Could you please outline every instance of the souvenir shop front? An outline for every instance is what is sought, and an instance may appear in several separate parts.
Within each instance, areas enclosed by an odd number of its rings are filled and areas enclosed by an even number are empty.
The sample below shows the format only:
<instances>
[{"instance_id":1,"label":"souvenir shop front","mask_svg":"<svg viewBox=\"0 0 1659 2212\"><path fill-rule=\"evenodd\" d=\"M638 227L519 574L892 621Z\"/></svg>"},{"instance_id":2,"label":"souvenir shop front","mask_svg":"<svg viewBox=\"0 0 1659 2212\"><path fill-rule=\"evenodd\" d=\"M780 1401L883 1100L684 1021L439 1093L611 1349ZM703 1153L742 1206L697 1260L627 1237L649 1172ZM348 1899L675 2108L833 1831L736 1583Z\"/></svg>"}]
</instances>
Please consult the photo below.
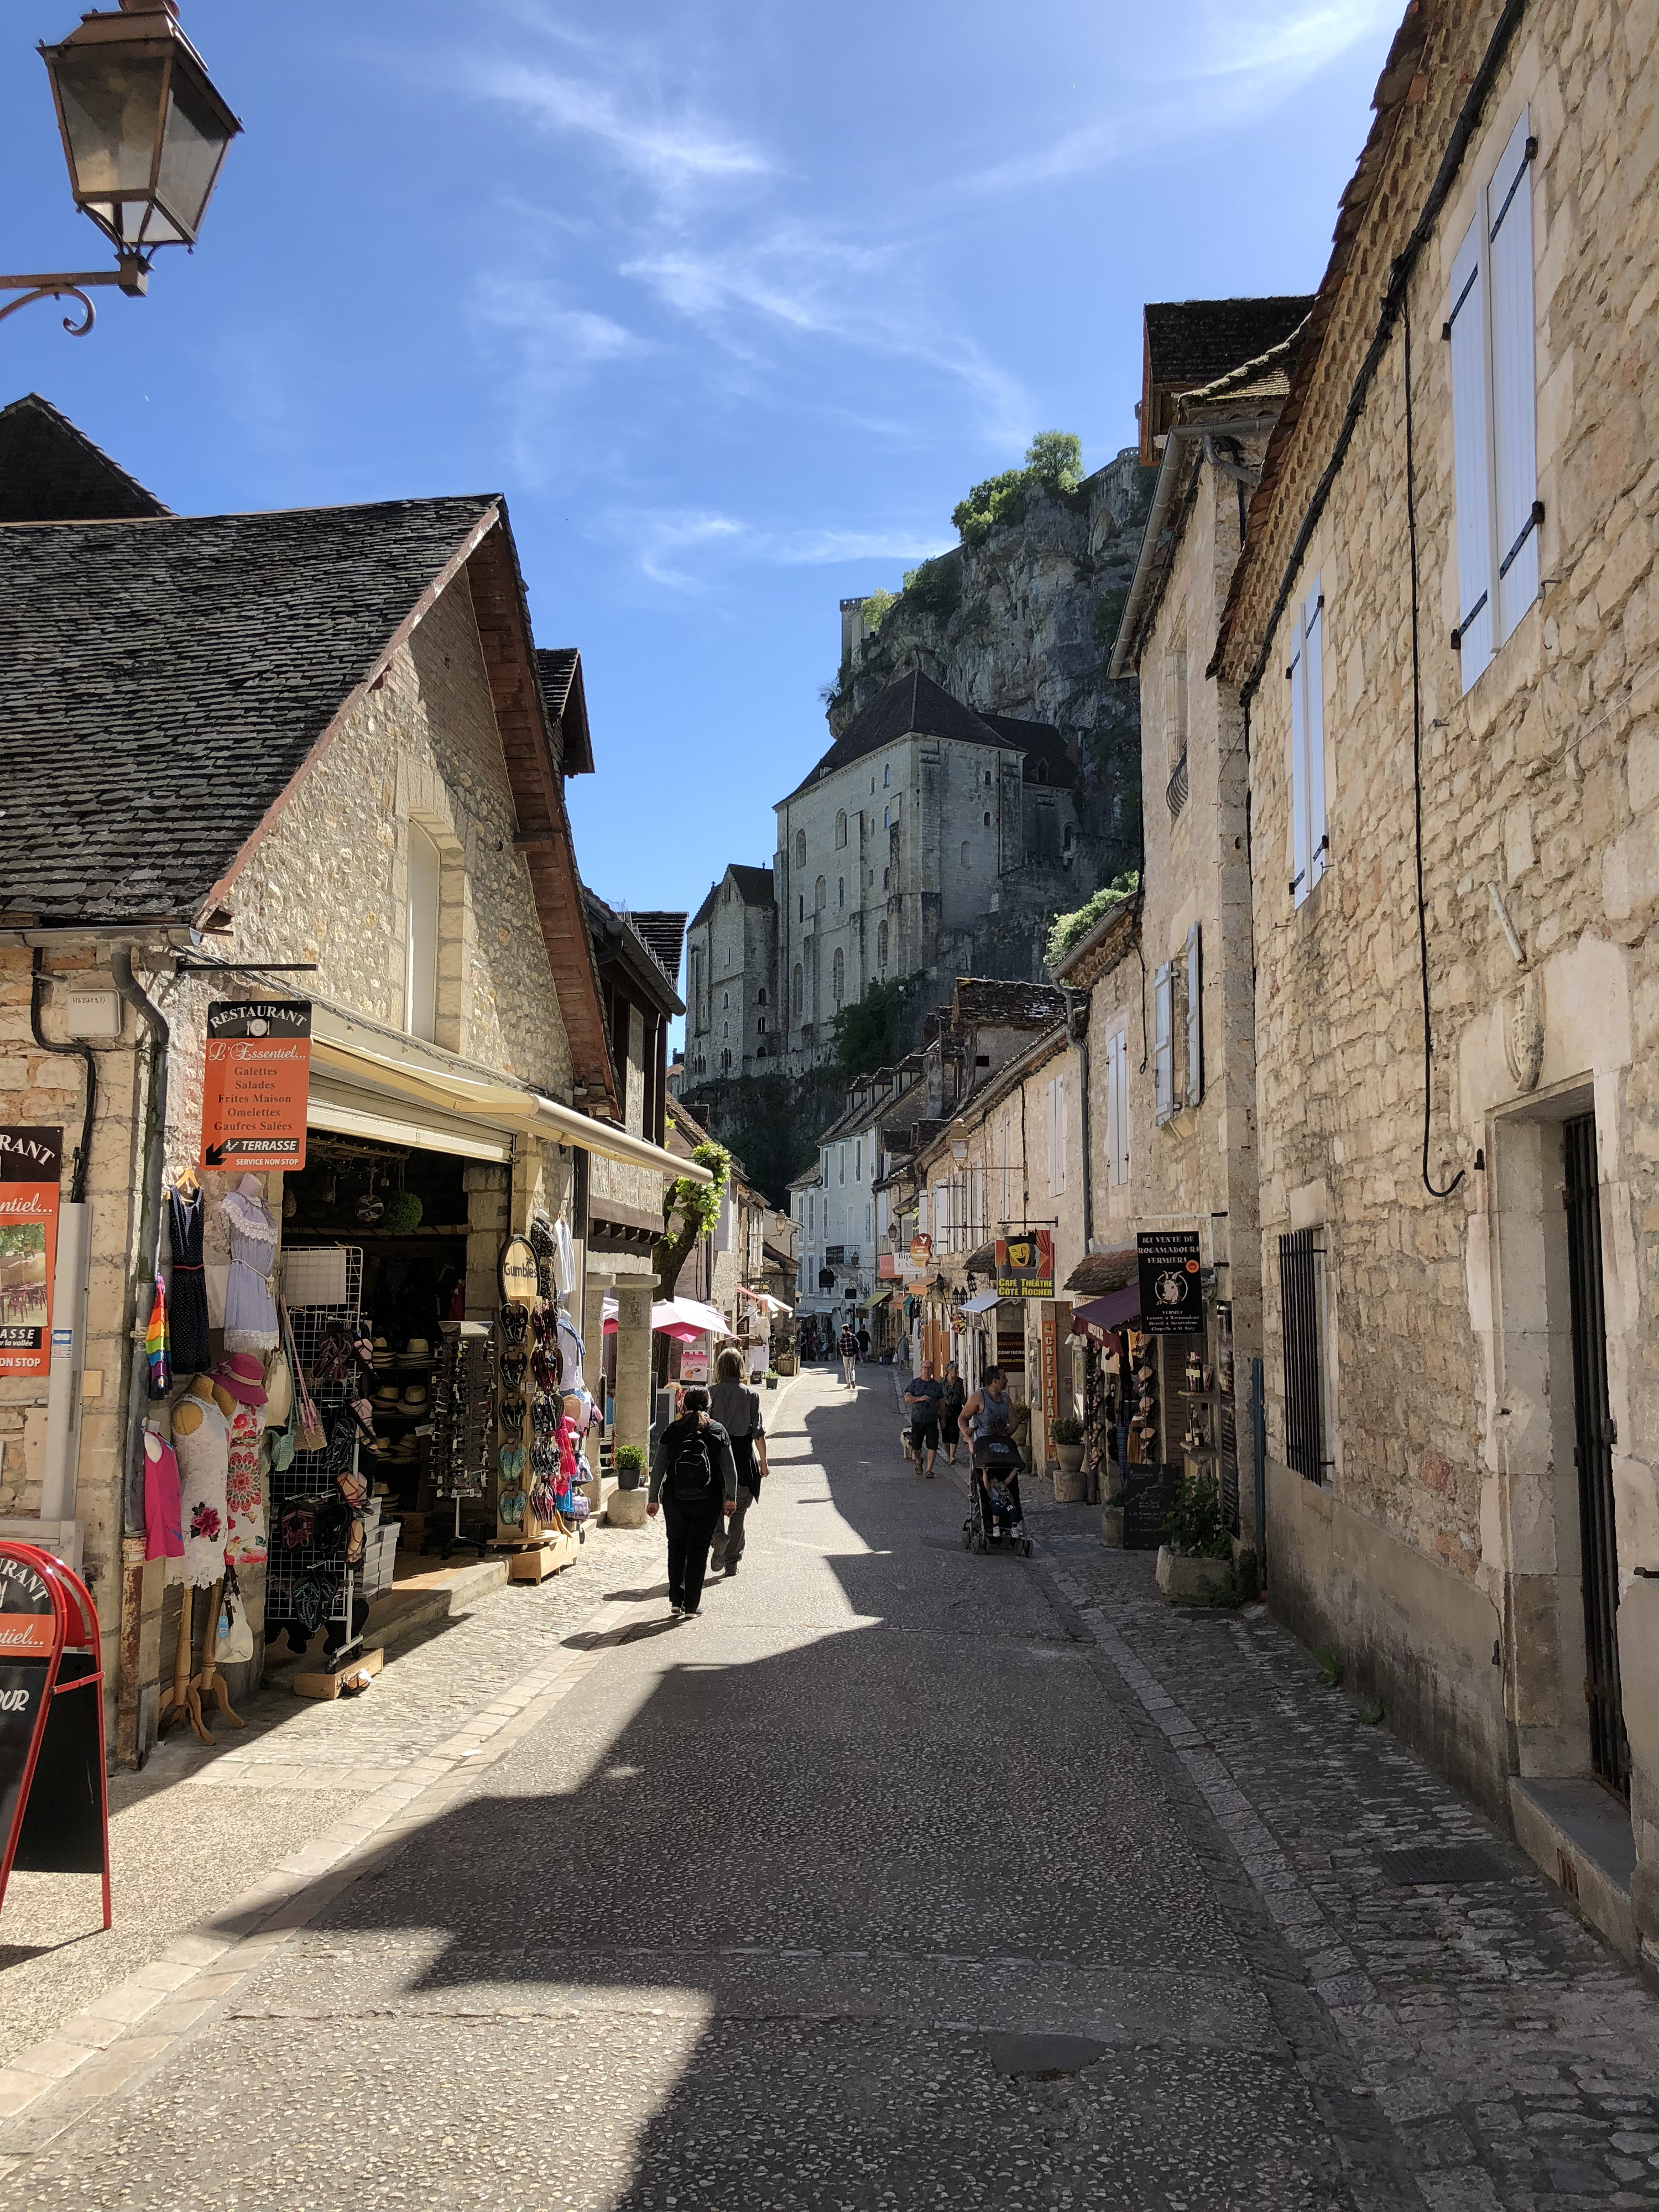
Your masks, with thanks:
<instances>
[{"instance_id":1,"label":"souvenir shop front","mask_svg":"<svg viewBox=\"0 0 1659 2212\"><path fill-rule=\"evenodd\" d=\"M483 1084L398 1051L380 1031L367 1051L335 1017L330 1034L313 1038L300 1166L204 1179L182 1161L169 1179L143 1478L150 1557L164 1561L157 1645L165 1655L159 1723L186 1717L198 1733L269 1665L289 1669L297 1692L329 1698L367 1687L379 1661L364 1629L402 1554L507 1552L512 1578L533 1580L576 1560L599 1497L600 1406L588 1386L581 1308L583 1198L588 1150L655 1167L657 1149L523 1089Z\"/></svg>"}]
</instances>

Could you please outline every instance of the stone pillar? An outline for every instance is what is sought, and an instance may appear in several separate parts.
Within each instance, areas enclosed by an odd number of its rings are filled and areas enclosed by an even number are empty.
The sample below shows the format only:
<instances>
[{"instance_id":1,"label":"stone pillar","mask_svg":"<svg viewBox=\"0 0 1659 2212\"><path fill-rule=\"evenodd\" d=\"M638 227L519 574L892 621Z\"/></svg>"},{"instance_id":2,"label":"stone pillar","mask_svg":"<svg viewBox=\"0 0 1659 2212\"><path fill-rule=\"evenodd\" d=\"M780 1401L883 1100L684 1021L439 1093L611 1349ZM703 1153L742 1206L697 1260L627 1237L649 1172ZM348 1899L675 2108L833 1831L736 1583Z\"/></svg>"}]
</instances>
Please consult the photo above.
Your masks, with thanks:
<instances>
[{"instance_id":1,"label":"stone pillar","mask_svg":"<svg viewBox=\"0 0 1659 2212\"><path fill-rule=\"evenodd\" d=\"M651 1444L653 1370L651 1317L654 1278L617 1283L617 1308L614 1437L615 1446L637 1445L648 1460ZM638 1491L613 1492L609 1510L612 1521L635 1525L644 1518L645 1491L643 1482Z\"/></svg>"},{"instance_id":2,"label":"stone pillar","mask_svg":"<svg viewBox=\"0 0 1659 2212\"><path fill-rule=\"evenodd\" d=\"M470 1163L463 1171L463 1185L467 1199L468 1231L466 1241L466 1319L493 1322L499 1304L499 1262L501 1249L509 1233L510 1170L504 1164Z\"/></svg>"}]
</instances>

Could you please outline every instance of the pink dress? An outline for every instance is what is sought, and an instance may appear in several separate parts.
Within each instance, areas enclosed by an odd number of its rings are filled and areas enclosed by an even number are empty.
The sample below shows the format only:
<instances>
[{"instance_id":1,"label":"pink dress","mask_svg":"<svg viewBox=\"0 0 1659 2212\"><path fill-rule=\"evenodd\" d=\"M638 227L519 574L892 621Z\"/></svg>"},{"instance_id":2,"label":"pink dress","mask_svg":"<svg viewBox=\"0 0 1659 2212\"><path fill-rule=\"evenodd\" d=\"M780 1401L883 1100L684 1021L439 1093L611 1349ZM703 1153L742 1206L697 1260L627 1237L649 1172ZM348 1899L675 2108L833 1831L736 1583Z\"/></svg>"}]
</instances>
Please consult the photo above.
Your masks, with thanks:
<instances>
[{"instance_id":1,"label":"pink dress","mask_svg":"<svg viewBox=\"0 0 1659 2212\"><path fill-rule=\"evenodd\" d=\"M239 1404L230 1421L228 1458L226 1561L238 1566L263 1564L267 1559L266 1522L259 1468L259 1444L263 1425L257 1408Z\"/></svg>"}]
</instances>

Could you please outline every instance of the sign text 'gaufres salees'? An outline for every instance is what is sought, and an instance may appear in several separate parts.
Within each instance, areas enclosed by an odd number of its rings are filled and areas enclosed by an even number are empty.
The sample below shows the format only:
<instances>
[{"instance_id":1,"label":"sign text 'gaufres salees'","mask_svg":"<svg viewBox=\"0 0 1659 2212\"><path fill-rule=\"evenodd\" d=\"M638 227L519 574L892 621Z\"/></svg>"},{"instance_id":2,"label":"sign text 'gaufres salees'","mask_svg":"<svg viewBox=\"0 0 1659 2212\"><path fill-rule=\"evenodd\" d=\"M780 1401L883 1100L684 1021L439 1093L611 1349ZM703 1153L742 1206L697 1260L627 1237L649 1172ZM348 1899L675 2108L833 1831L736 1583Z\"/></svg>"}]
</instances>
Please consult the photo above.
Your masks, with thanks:
<instances>
[{"instance_id":1,"label":"sign text 'gaufres salees'","mask_svg":"<svg viewBox=\"0 0 1659 2212\"><path fill-rule=\"evenodd\" d=\"M63 1138L61 1127L0 1126L0 1376L46 1375L51 1362L51 1302L55 1270Z\"/></svg>"},{"instance_id":2,"label":"sign text 'gaufres salees'","mask_svg":"<svg viewBox=\"0 0 1659 2212\"><path fill-rule=\"evenodd\" d=\"M215 1170L293 1170L304 1167L312 1009L307 1001L213 1002L208 1011L200 1167Z\"/></svg>"}]
</instances>

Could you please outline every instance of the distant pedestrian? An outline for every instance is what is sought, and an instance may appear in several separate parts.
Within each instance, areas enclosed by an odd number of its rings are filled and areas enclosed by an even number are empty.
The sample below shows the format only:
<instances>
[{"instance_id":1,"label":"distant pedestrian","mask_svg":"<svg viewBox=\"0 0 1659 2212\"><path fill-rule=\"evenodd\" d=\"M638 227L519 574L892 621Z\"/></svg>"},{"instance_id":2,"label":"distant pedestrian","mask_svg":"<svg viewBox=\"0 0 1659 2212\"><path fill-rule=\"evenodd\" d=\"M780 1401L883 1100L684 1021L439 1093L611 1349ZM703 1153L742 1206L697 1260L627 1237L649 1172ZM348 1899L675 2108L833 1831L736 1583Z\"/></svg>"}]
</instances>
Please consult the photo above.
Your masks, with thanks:
<instances>
[{"instance_id":1,"label":"distant pedestrian","mask_svg":"<svg viewBox=\"0 0 1659 2212\"><path fill-rule=\"evenodd\" d=\"M959 1436L959 1421L966 1400L966 1387L957 1364L953 1361L947 1365L939 1410L940 1439L947 1462L954 1467Z\"/></svg>"},{"instance_id":2,"label":"distant pedestrian","mask_svg":"<svg viewBox=\"0 0 1659 2212\"><path fill-rule=\"evenodd\" d=\"M718 1378L710 1395L711 1421L726 1431L737 1470L737 1506L722 1528L716 1527L710 1553L710 1567L729 1577L736 1573L745 1548L747 1512L758 1498L762 1480L768 1471L766 1441L759 1394L743 1382L739 1355L727 1351L719 1357Z\"/></svg>"},{"instance_id":3,"label":"distant pedestrian","mask_svg":"<svg viewBox=\"0 0 1659 2212\"><path fill-rule=\"evenodd\" d=\"M867 1327L861 1324L857 1332L858 1350L860 1361L867 1361L869 1356L871 1340Z\"/></svg>"},{"instance_id":4,"label":"distant pedestrian","mask_svg":"<svg viewBox=\"0 0 1659 2212\"><path fill-rule=\"evenodd\" d=\"M926 1479L933 1479L935 1457L939 1445L939 1409L945 1386L934 1377L932 1360L923 1359L920 1374L912 1381L903 1395L910 1413L910 1442L912 1452Z\"/></svg>"},{"instance_id":5,"label":"distant pedestrian","mask_svg":"<svg viewBox=\"0 0 1659 2212\"><path fill-rule=\"evenodd\" d=\"M858 1337L848 1322L843 1326L840 1334L838 1347L842 1363L843 1384L848 1389L856 1389L855 1368L859 1355Z\"/></svg>"},{"instance_id":6,"label":"distant pedestrian","mask_svg":"<svg viewBox=\"0 0 1659 2212\"><path fill-rule=\"evenodd\" d=\"M699 1385L684 1390L681 1414L663 1431L651 1464L647 1510L653 1518L662 1507L667 1536L670 1607L673 1618L697 1618L712 1540L723 1516L735 1512L738 1491L736 1467L728 1433L709 1415L709 1393Z\"/></svg>"}]
</instances>

